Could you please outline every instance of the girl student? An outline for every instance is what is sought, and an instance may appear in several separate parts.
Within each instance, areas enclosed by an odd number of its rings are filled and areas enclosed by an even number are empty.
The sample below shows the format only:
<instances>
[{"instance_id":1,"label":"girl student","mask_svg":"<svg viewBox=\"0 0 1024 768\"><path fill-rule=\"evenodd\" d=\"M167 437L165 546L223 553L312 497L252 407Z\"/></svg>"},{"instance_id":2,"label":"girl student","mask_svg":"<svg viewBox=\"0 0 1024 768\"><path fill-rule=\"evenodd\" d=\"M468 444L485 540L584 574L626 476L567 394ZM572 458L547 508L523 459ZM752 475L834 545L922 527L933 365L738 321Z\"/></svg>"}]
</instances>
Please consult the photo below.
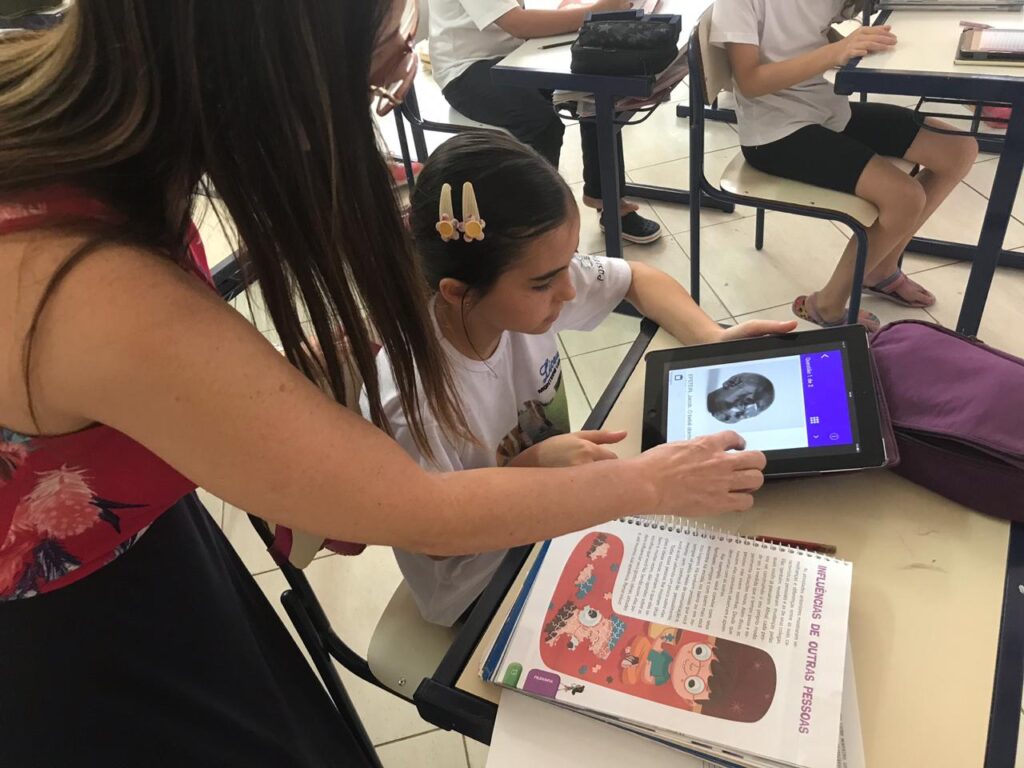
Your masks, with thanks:
<instances>
[{"instance_id":1,"label":"girl student","mask_svg":"<svg viewBox=\"0 0 1024 768\"><path fill-rule=\"evenodd\" d=\"M451 364L460 408L470 432L469 439L453 439L442 432L431 414L421 415L429 438L427 447L416 444L385 353L377 356L383 413L396 440L423 467L437 472L497 467L566 467L617 458L607 446L623 439L626 433L595 431L570 433L556 335L561 330L592 330L625 298L685 344L704 343L791 331L796 322L750 321L725 330L710 319L672 277L641 263L577 254L580 216L569 189L556 170L531 149L508 136L470 131L447 141L427 161L412 199L410 219L417 251L433 296L428 307L431 324ZM396 558L425 619L449 626L460 618L486 585L503 554L497 547L478 555L437 559L396 547ZM735 466L731 487L745 494L760 485L761 453L739 452L718 458ZM525 478L512 493L525 503L541 490ZM735 438L723 433L690 442L715 445Z\"/></svg>"},{"instance_id":2,"label":"girl student","mask_svg":"<svg viewBox=\"0 0 1024 768\"><path fill-rule=\"evenodd\" d=\"M868 232L869 245L863 291L909 307L929 307L936 301L932 293L900 271L900 259L910 240L969 171L978 153L975 139L927 129L952 130L950 126L928 117L922 125L911 109L880 103L858 103L836 93L822 74L853 59L889 49L898 42L889 25L862 27L838 42L827 41L830 24L849 14L856 4L850 0L717 0L714 6L710 41L726 49L733 72L739 134L743 153L750 164L764 172L852 194L868 200L878 208L879 216ZM827 284L817 291L796 297L792 309L797 316L825 327L844 323L845 306L852 289L856 244L851 238ZM883 158L900 157L925 167L918 176L910 177ZM861 310L859 322L873 331L880 324L874 314Z\"/></svg>"}]
</instances>

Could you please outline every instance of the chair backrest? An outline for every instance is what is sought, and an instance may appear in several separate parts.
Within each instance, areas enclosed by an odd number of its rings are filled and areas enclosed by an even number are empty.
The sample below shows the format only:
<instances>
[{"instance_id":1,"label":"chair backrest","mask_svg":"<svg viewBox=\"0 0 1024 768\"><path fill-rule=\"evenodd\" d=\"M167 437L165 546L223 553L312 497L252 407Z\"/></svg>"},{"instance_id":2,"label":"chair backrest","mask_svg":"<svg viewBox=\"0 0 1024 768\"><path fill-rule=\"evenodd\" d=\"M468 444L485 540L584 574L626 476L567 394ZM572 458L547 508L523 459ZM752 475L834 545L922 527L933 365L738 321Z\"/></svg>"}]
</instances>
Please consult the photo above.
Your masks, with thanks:
<instances>
[{"instance_id":1,"label":"chair backrest","mask_svg":"<svg viewBox=\"0 0 1024 768\"><path fill-rule=\"evenodd\" d=\"M428 38L429 32L429 0L414 0L418 3L419 17L419 24L415 38L414 43L418 43Z\"/></svg>"},{"instance_id":2,"label":"chair backrest","mask_svg":"<svg viewBox=\"0 0 1024 768\"><path fill-rule=\"evenodd\" d=\"M699 68L696 73L691 70L690 77L698 77L703 86L703 95L705 104L709 106L713 103L721 91L732 89L732 74L728 56L724 48L712 45L710 41L711 23L714 6L712 5L702 14L696 28L696 35L699 46Z\"/></svg>"}]
</instances>

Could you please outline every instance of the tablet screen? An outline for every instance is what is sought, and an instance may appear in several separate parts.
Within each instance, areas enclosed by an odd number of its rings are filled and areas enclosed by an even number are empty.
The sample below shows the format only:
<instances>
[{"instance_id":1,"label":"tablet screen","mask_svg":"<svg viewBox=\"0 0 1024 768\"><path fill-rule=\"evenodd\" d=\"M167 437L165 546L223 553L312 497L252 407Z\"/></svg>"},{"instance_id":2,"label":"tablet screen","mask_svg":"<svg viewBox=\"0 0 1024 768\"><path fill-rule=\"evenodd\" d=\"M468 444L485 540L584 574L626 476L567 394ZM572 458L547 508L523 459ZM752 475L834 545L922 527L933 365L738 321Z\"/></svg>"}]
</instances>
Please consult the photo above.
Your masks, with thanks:
<instances>
[{"instance_id":1,"label":"tablet screen","mask_svg":"<svg viewBox=\"0 0 1024 768\"><path fill-rule=\"evenodd\" d=\"M773 452L777 458L827 454L858 453L860 449L853 391L850 385L850 365L845 341L801 349L799 353L779 356L778 352L714 357L666 365L664 434L668 441L681 441L726 430L736 431L746 439L748 449Z\"/></svg>"}]
</instances>

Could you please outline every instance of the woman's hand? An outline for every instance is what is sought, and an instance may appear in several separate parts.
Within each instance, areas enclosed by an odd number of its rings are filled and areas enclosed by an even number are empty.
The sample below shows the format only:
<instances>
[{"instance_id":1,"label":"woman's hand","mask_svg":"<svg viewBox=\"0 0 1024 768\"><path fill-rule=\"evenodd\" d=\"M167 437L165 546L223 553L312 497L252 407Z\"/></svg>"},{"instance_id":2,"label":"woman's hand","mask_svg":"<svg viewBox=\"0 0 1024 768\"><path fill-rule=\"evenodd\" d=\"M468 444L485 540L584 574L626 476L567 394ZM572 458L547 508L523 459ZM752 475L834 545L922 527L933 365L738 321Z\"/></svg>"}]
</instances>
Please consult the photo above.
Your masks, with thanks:
<instances>
[{"instance_id":1,"label":"woman's hand","mask_svg":"<svg viewBox=\"0 0 1024 768\"><path fill-rule=\"evenodd\" d=\"M709 341L728 341L789 333L795 330L798 322L794 320L781 321L751 320L726 328L720 328L716 338Z\"/></svg>"},{"instance_id":2,"label":"woman's hand","mask_svg":"<svg viewBox=\"0 0 1024 768\"><path fill-rule=\"evenodd\" d=\"M767 462L762 452L744 451L746 441L735 432L728 431L683 442L665 444L649 450L633 461L642 468L655 488L657 503L654 514L680 515L693 518L749 509L753 504L753 493L763 485L763 470Z\"/></svg>"},{"instance_id":3,"label":"woman's hand","mask_svg":"<svg viewBox=\"0 0 1024 768\"><path fill-rule=\"evenodd\" d=\"M879 26L861 26L841 41L831 44L831 48L835 52L834 65L840 67L845 65L852 59L865 56L871 53L887 50L896 44L897 38L891 31L890 25L883 25Z\"/></svg>"},{"instance_id":4,"label":"woman's hand","mask_svg":"<svg viewBox=\"0 0 1024 768\"><path fill-rule=\"evenodd\" d=\"M626 437L627 433L622 431L586 430L552 437L532 446L519 454L510 462L509 466L524 467L569 467L618 458L616 454L603 446L609 444L618 443Z\"/></svg>"}]
</instances>

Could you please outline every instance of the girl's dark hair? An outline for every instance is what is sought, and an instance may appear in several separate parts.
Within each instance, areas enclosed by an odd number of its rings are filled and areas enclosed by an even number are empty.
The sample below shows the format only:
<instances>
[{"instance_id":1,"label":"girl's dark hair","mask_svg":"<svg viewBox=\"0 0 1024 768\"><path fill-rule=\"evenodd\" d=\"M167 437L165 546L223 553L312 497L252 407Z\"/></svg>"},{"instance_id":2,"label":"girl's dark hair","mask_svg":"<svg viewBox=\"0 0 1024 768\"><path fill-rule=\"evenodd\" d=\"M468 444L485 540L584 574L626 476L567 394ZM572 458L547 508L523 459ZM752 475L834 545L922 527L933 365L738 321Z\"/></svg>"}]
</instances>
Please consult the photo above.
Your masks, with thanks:
<instances>
[{"instance_id":1,"label":"girl's dark hair","mask_svg":"<svg viewBox=\"0 0 1024 768\"><path fill-rule=\"evenodd\" d=\"M708 701L701 702L701 714L741 722L756 722L764 716L770 707L776 691L776 668L772 657L762 649L740 643L719 638L715 641L714 650L715 657L711 664L711 677L707 680L710 692Z\"/></svg>"},{"instance_id":2,"label":"girl's dark hair","mask_svg":"<svg viewBox=\"0 0 1024 768\"><path fill-rule=\"evenodd\" d=\"M205 175L222 198L241 242L243 267L258 283L289 362L344 404L347 366L354 366L367 388L374 423L387 430L380 403L372 339L374 333L390 357L402 403L417 441L428 453L416 383L418 372L428 406L448 431L463 435L465 422L456 407L452 379L426 313L426 290L397 207L389 172L379 152L369 104L369 76L373 51L393 8L384 0L292 0L283 3L239 0L77 0L58 29L0 43L0 196L11 198L26 189L59 182L80 185L126 214L130 224L92 235L53 277L35 317L60 281L89 252L114 239L156 251L189 269L187 233L196 191ZM348 343L345 355L333 340L339 321ZM26 340L26 386L29 393L31 332ZM307 314L315 338L308 338L299 311Z\"/></svg>"},{"instance_id":3,"label":"girl's dark hair","mask_svg":"<svg viewBox=\"0 0 1024 768\"><path fill-rule=\"evenodd\" d=\"M503 272L512 266L529 240L557 228L566 221L574 204L570 190L555 168L532 149L502 132L472 131L455 136L437 149L426 163L417 181L411 204L410 223L422 268L430 288L436 291L441 280L447 277L463 282L479 297L486 295ZM486 223L483 241L464 242L461 238L444 243L435 228L439 215L438 207L443 183L451 184L454 217L462 219L462 185L472 181L482 220Z\"/></svg>"}]
</instances>

